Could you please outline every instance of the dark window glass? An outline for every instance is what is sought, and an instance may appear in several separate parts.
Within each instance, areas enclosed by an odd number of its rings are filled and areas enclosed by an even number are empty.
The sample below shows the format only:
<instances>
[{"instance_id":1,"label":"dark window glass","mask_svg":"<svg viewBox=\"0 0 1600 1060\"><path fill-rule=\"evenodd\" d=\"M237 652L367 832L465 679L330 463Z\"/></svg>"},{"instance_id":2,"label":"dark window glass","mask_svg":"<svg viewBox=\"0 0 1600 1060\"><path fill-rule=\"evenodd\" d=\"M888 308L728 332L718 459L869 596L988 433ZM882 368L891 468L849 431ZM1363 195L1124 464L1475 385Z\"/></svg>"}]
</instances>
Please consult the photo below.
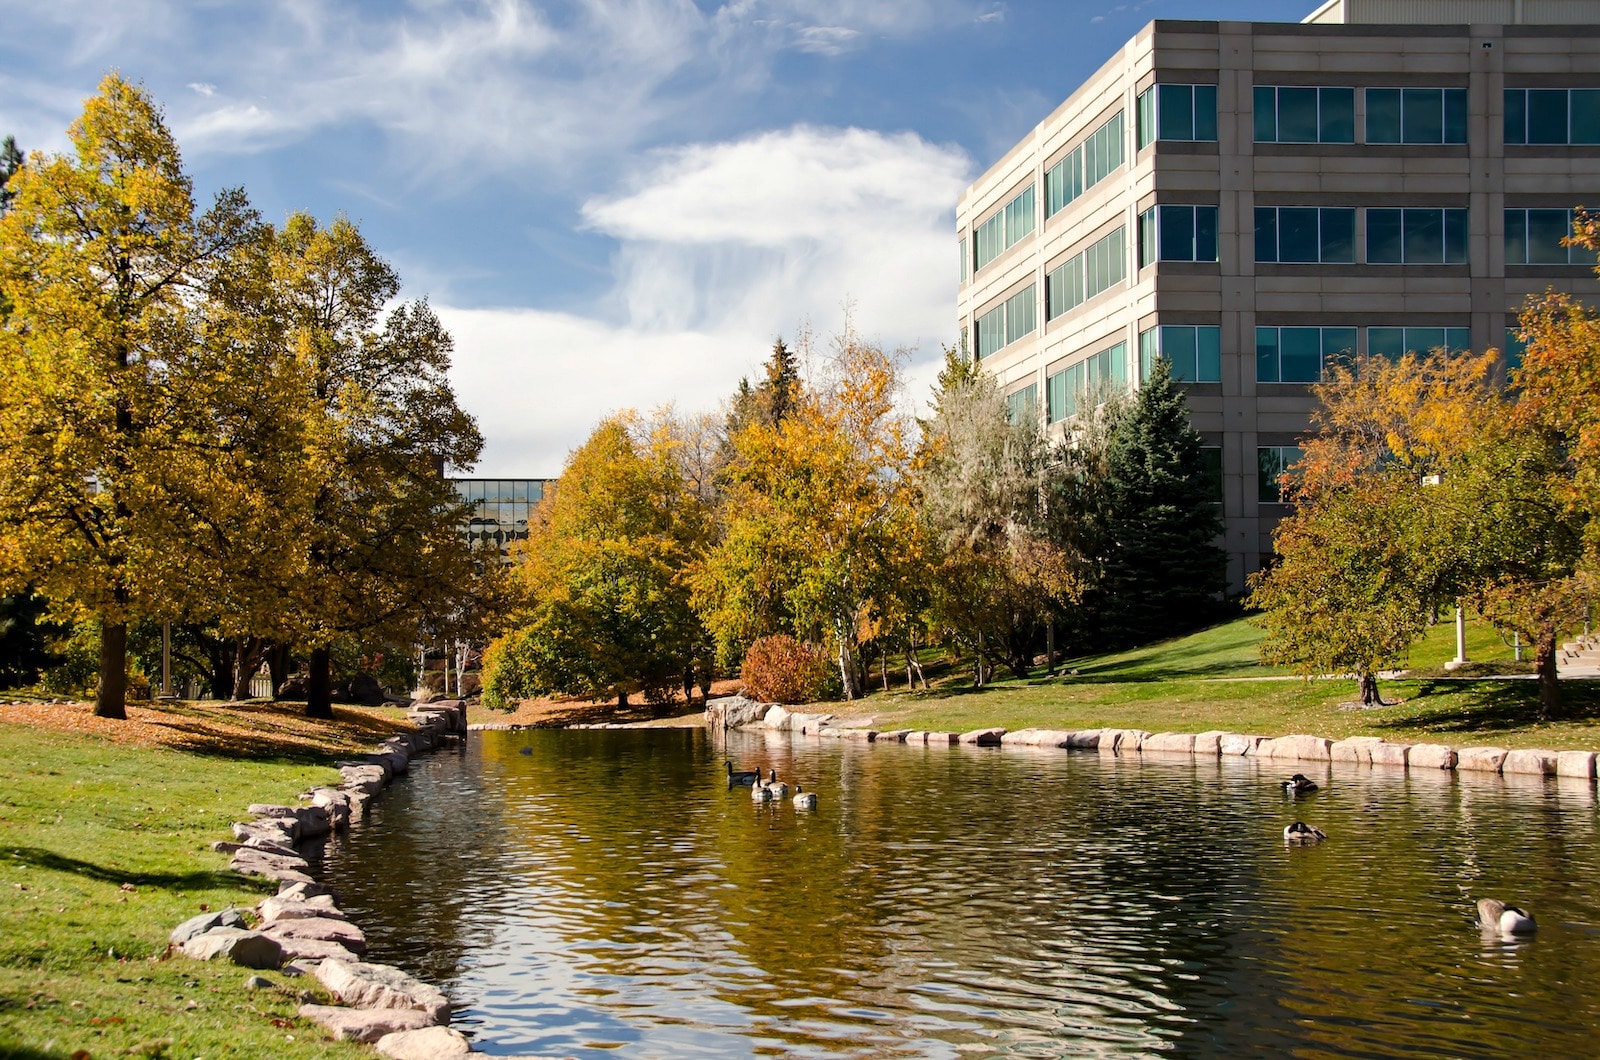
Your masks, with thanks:
<instances>
[{"instance_id":1,"label":"dark window glass","mask_svg":"<svg viewBox=\"0 0 1600 1060\"><path fill-rule=\"evenodd\" d=\"M1503 353L1508 370L1520 368L1527 345L1523 340L1518 328L1508 327L1505 332L1505 339Z\"/></svg>"},{"instance_id":2,"label":"dark window glass","mask_svg":"<svg viewBox=\"0 0 1600 1060\"><path fill-rule=\"evenodd\" d=\"M1444 89L1444 142L1454 144L1466 144L1468 140L1468 114L1466 89Z\"/></svg>"},{"instance_id":3,"label":"dark window glass","mask_svg":"<svg viewBox=\"0 0 1600 1060\"><path fill-rule=\"evenodd\" d=\"M1257 327L1256 332L1257 380L1261 382L1280 382L1279 357L1279 329L1272 327Z\"/></svg>"},{"instance_id":4,"label":"dark window glass","mask_svg":"<svg viewBox=\"0 0 1600 1060\"><path fill-rule=\"evenodd\" d=\"M1215 326L1202 326L1196 328L1197 380L1204 382L1220 382L1220 328Z\"/></svg>"},{"instance_id":5,"label":"dark window glass","mask_svg":"<svg viewBox=\"0 0 1600 1060\"><path fill-rule=\"evenodd\" d=\"M1325 88L1318 91L1320 114L1318 140L1323 143L1354 143L1354 88Z\"/></svg>"},{"instance_id":6,"label":"dark window glass","mask_svg":"<svg viewBox=\"0 0 1600 1060\"><path fill-rule=\"evenodd\" d=\"M1192 382L1199 380L1196 344L1196 329L1192 327L1174 326L1162 328L1160 354L1171 362L1173 377L1179 381Z\"/></svg>"},{"instance_id":7,"label":"dark window glass","mask_svg":"<svg viewBox=\"0 0 1600 1060\"><path fill-rule=\"evenodd\" d=\"M1443 261L1447 264L1466 264L1468 255L1467 244L1467 211L1463 209L1448 209L1443 211L1445 239L1444 244L1445 256Z\"/></svg>"},{"instance_id":8,"label":"dark window glass","mask_svg":"<svg viewBox=\"0 0 1600 1060\"><path fill-rule=\"evenodd\" d=\"M1278 114L1277 118L1278 142L1313 143L1318 141L1319 135L1318 102L1318 90L1313 88L1296 88L1284 87L1277 90Z\"/></svg>"},{"instance_id":9,"label":"dark window glass","mask_svg":"<svg viewBox=\"0 0 1600 1060\"><path fill-rule=\"evenodd\" d=\"M1568 142L1569 133L1568 110L1569 92L1564 90L1529 89L1527 93L1528 101L1527 140L1528 144L1564 144Z\"/></svg>"},{"instance_id":10,"label":"dark window glass","mask_svg":"<svg viewBox=\"0 0 1600 1060\"><path fill-rule=\"evenodd\" d=\"M1385 358L1391 360L1397 359L1405 352L1405 329L1397 327L1368 327L1367 332L1367 351L1369 356Z\"/></svg>"},{"instance_id":11,"label":"dark window glass","mask_svg":"<svg viewBox=\"0 0 1600 1060\"><path fill-rule=\"evenodd\" d=\"M1505 260L1507 264L1524 264L1528 263L1527 218L1527 211L1509 209L1504 212L1505 222Z\"/></svg>"},{"instance_id":12,"label":"dark window glass","mask_svg":"<svg viewBox=\"0 0 1600 1060\"><path fill-rule=\"evenodd\" d=\"M1274 88L1258 86L1253 90L1254 138L1256 142L1274 142L1278 141L1276 99L1276 94Z\"/></svg>"},{"instance_id":13,"label":"dark window glass","mask_svg":"<svg viewBox=\"0 0 1600 1060\"><path fill-rule=\"evenodd\" d=\"M1504 93L1505 114L1504 121L1504 140L1507 145L1527 144L1527 91L1522 89L1506 89Z\"/></svg>"},{"instance_id":14,"label":"dark window glass","mask_svg":"<svg viewBox=\"0 0 1600 1060\"><path fill-rule=\"evenodd\" d=\"M1404 260L1408 263L1437 263L1444 261L1444 235L1442 211L1431 209L1408 209L1404 212Z\"/></svg>"},{"instance_id":15,"label":"dark window glass","mask_svg":"<svg viewBox=\"0 0 1600 1060\"><path fill-rule=\"evenodd\" d=\"M1217 140L1217 89L1215 85L1196 85L1194 89L1194 140L1213 142Z\"/></svg>"},{"instance_id":16,"label":"dark window glass","mask_svg":"<svg viewBox=\"0 0 1600 1060\"><path fill-rule=\"evenodd\" d=\"M1160 255L1162 260L1194 260L1195 220L1195 211L1193 207L1180 207L1168 206L1162 208L1160 227Z\"/></svg>"},{"instance_id":17,"label":"dark window glass","mask_svg":"<svg viewBox=\"0 0 1600 1060\"><path fill-rule=\"evenodd\" d=\"M1223 499L1223 482L1222 451L1221 447L1209 446L1201 446L1200 451L1201 475L1212 500L1220 503Z\"/></svg>"},{"instance_id":18,"label":"dark window glass","mask_svg":"<svg viewBox=\"0 0 1600 1060\"><path fill-rule=\"evenodd\" d=\"M1319 211L1321 228L1321 261L1327 263L1354 263L1354 240L1355 212L1353 208L1325 208Z\"/></svg>"},{"instance_id":19,"label":"dark window glass","mask_svg":"<svg viewBox=\"0 0 1600 1060\"><path fill-rule=\"evenodd\" d=\"M1573 89L1571 95L1570 142L1574 144L1600 144L1600 89Z\"/></svg>"},{"instance_id":20,"label":"dark window glass","mask_svg":"<svg viewBox=\"0 0 1600 1060\"><path fill-rule=\"evenodd\" d=\"M1161 85L1160 89L1160 101L1158 119L1161 139L1185 141L1193 139L1194 107L1192 85Z\"/></svg>"},{"instance_id":21,"label":"dark window glass","mask_svg":"<svg viewBox=\"0 0 1600 1060\"><path fill-rule=\"evenodd\" d=\"M1140 214L1138 222L1139 254L1139 263L1141 268L1149 265L1157 260L1156 251L1156 211L1153 207Z\"/></svg>"},{"instance_id":22,"label":"dark window glass","mask_svg":"<svg viewBox=\"0 0 1600 1060\"><path fill-rule=\"evenodd\" d=\"M1214 262L1218 260L1217 240L1218 208L1209 206L1199 206L1194 208L1194 229L1195 233L1194 260L1199 261Z\"/></svg>"},{"instance_id":23,"label":"dark window glass","mask_svg":"<svg viewBox=\"0 0 1600 1060\"><path fill-rule=\"evenodd\" d=\"M1322 352L1324 366L1339 363L1348 364L1353 363L1357 339L1357 329L1353 327L1326 327L1321 329L1322 335Z\"/></svg>"},{"instance_id":24,"label":"dark window glass","mask_svg":"<svg viewBox=\"0 0 1600 1060\"><path fill-rule=\"evenodd\" d=\"M1321 329L1313 327L1305 328L1287 327L1280 329L1281 359L1281 378L1283 382L1316 382L1321 377Z\"/></svg>"},{"instance_id":25,"label":"dark window glass","mask_svg":"<svg viewBox=\"0 0 1600 1060\"><path fill-rule=\"evenodd\" d=\"M1400 89L1376 89L1368 88L1365 93L1366 113L1366 142L1373 144L1397 144L1401 142Z\"/></svg>"},{"instance_id":26,"label":"dark window glass","mask_svg":"<svg viewBox=\"0 0 1600 1060\"><path fill-rule=\"evenodd\" d=\"M1402 262L1402 211L1398 209L1367 209L1367 264L1398 264Z\"/></svg>"},{"instance_id":27,"label":"dark window glass","mask_svg":"<svg viewBox=\"0 0 1600 1060\"><path fill-rule=\"evenodd\" d=\"M1444 135L1441 91L1437 89L1407 89L1402 92L1403 104L1403 134L1406 144L1428 144L1443 143Z\"/></svg>"},{"instance_id":28,"label":"dark window glass","mask_svg":"<svg viewBox=\"0 0 1600 1060\"><path fill-rule=\"evenodd\" d=\"M1570 216L1567 210L1551 209L1527 210L1527 261L1531 264L1567 264L1570 259L1568 248L1560 243L1570 232Z\"/></svg>"},{"instance_id":29,"label":"dark window glass","mask_svg":"<svg viewBox=\"0 0 1600 1060\"><path fill-rule=\"evenodd\" d=\"M1284 207L1279 209L1279 261L1290 263L1304 263L1320 261L1320 240L1317 208Z\"/></svg>"},{"instance_id":30,"label":"dark window glass","mask_svg":"<svg viewBox=\"0 0 1600 1060\"><path fill-rule=\"evenodd\" d=\"M1255 212L1255 232L1256 262L1274 262L1278 260L1277 243L1277 209L1268 207L1256 207Z\"/></svg>"}]
</instances>

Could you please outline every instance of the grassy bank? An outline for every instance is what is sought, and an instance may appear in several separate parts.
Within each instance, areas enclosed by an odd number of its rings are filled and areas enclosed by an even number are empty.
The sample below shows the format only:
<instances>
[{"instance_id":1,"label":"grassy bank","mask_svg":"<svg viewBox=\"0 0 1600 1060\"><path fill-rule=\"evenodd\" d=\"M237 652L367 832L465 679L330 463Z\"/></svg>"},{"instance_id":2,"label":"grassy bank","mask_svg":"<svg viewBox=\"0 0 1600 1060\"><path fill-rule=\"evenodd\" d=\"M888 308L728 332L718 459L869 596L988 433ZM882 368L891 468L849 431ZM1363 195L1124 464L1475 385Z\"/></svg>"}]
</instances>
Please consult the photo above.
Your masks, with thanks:
<instances>
[{"instance_id":1,"label":"grassy bank","mask_svg":"<svg viewBox=\"0 0 1600 1060\"><path fill-rule=\"evenodd\" d=\"M1506 676L1529 673L1529 663L1514 661L1514 649L1483 623L1469 623L1468 657L1473 663L1452 675L1442 665L1455 656L1454 625L1448 622L1435 626L1413 650L1406 676L1381 682L1381 693L1395 705L1367 711L1352 706L1358 692L1353 679L1304 680L1258 662L1260 631L1243 618L1190 636L1126 652L1067 659L1054 679L1038 668L1026 681L1008 677L976 690L969 675L950 673L929 691L881 690L863 701L816 706L845 714L870 714L876 727L959 730L989 726L1065 728L1117 727L1186 732L1218 729L1269 736L1306 733L1329 737L1378 736L1393 742L1433 742L1589 750L1600 749L1600 681L1564 681L1564 717L1541 724L1535 682Z\"/></svg>"},{"instance_id":2,"label":"grassy bank","mask_svg":"<svg viewBox=\"0 0 1600 1060\"><path fill-rule=\"evenodd\" d=\"M338 709L335 723L309 723L295 706L180 704L160 711L131 707L127 723L93 719L84 705L47 707L0 704L0 1055L22 1057L114 1056L361 1056L365 1049L325 1041L322 1030L295 1017L302 991L317 984L265 972L282 989L247 991L245 968L164 956L170 928L201 911L251 906L274 887L248 882L227 870L227 857L209 850L251 802L286 802L311 786L338 781L331 764L404 726L397 712Z\"/></svg>"}]
</instances>

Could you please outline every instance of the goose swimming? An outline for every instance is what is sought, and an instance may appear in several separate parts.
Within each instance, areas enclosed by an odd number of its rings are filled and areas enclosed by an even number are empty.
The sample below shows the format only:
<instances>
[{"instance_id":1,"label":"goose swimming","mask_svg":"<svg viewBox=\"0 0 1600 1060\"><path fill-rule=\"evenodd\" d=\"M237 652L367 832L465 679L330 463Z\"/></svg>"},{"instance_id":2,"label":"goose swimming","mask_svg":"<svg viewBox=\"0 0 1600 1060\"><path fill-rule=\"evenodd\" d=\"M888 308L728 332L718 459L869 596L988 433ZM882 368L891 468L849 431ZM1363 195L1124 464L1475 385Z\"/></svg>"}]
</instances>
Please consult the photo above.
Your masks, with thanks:
<instances>
[{"instance_id":1,"label":"goose swimming","mask_svg":"<svg viewBox=\"0 0 1600 1060\"><path fill-rule=\"evenodd\" d=\"M805 810L815 810L817 806L817 795L813 792L804 792L803 787L797 784L793 800L796 809Z\"/></svg>"},{"instance_id":2,"label":"goose swimming","mask_svg":"<svg viewBox=\"0 0 1600 1060\"><path fill-rule=\"evenodd\" d=\"M1326 838L1326 834L1319 828L1297 821L1286 827L1283 833L1285 842L1305 844L1320 842Z\"/></svg>"},{"instance_id":3,"label":"goose swimming","mask_svg":"<svg viewBox=\"0 0 1600 1060\"><path fill-rule=\"evenodd\" d=\"M1480 899L1477 905L1480 927L1487 931L1494 931L1505 937L1532 934L1536 932L1537 926L1533 915L1519 908L1491 898Z\"/></svg>"},{"instance_id":4,"label":"goose swimming","mask_svg":"<svg viewBox=\"0 0 1600 1060\"><path fill-rule=\"evenodd\" d=\"M726 762L729 787L740 785L753 785L759 781L760 770L746 771L735 771L730 760Z\"/></svg>"},{"instance_id":5,"label":"goose swimming","mask_svg":"<svg viewBox=\"0 0 1600 1060\"><path fill-rule=\"evenodd\" d=\"M1297 796L1317 791L1318 785L1302 774L1296 773L1289 779L1282 782L1282 786L1286 794L1293 796Z\"/></svg>"}]
</instances>

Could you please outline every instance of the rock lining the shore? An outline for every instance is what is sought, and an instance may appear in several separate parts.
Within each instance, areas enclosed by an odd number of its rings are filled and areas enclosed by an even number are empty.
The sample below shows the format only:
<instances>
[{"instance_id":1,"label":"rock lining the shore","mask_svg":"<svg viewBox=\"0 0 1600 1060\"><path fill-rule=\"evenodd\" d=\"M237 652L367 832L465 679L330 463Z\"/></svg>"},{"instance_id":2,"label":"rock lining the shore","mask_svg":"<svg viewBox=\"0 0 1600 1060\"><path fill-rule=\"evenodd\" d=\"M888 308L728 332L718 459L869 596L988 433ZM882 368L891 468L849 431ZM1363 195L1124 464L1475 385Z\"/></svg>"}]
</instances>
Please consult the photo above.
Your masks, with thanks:
<instances>
[{"instance_id":1,"label":"rock lining the shore","mask_svg":"<svg viewBox=\"0 0 1600 1060\"><path fill-rule=\"evenodd\" d=\"M1359 736L1336 740L1304 734L1269 737L1212 730L1196 734L1107 728L1081 730L981 728L958 734L910 730L879 730L824 714L803 714L777 704L763 704L740 695L713 700L707 704L706 723L712 729L780 729L809 737L925 745L963 745L983 747L1045 747L1123 755L1132 754L1254 757L1305 762L1338 762L1379 767L1466 772L1492 775L1573 778L1594 782L1600 772L1600 752L1513 749L1491 746L1459 748L1439 743L1391 743L1379 737Z\"/></svg>"},{"instance_id":2,"label":"rock lining the shore","mask_svg":"<svg viewBox=\"0 0 1600 1060\"><path fill-rule=\"evenodd\" d=\"M225 958L252 969L312 972L342 1005L303 1005L298 1014L324 1027L335 1039L374 1043L390 1040L388 1056L446 1056L471 1051L464 1037L442 1026L450 1021L449 1001L441 991L390 966L363 962L365 934L345 916L331 890L310 876L310 863L295 849L300 842L342 831L363 815L370 799L409 767L412 758L467 730L463 701L445 701L419 705L406 717L417 729L389 738L362 759L338 763L342 784L306 791L299 806L251 804L250 819L233 825L234 842L218 841L213 848L231 855L230 868L239 873L278 881L278 894L263 899L254 912L259 922L253 930L237 909L205 914L181 923L170 935L172 953L203 960Z\"/></svg>"}]
</instances>

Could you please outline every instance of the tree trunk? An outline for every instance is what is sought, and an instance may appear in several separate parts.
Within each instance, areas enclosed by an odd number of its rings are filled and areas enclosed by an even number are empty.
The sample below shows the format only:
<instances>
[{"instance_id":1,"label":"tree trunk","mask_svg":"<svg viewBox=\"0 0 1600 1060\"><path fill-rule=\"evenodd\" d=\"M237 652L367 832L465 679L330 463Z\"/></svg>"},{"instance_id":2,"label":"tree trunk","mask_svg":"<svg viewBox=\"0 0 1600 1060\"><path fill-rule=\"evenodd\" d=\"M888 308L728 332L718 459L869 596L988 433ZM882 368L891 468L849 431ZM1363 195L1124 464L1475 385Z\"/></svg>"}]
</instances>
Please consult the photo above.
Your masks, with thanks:
<instances>
[{"instance_id":1,"label":"tree trunk","mask_svg":"<svg viewBox=\"0 0 1600 1060\"><path fill-rule=\"evenodd\" d=\"M838 651L838 663L841 675L843 694L846 700L854 700L861 697L861 691L857 669L846 637L841 630L836 636Z\"/></svg>"},{"instance_id":2,"label":"tree trunk","mask_svg":"<svg viewBox=\"0 0 1600 1060\"><path fill-rule=\"evenodd\" d=\"M1053 616L1046 622L1046 642L1047 674L1052 678L1056 676L1055 624Z\"/></svg>"},{"instance_id":3,"label":"tree trunk","mask_svg":"<svg viewBox=\"0 0 1600 1060\"><path fill-rule=\"evenodd\" d=\"M1547 723L1561 714L1561 697L1557 664L1558 632L1553 622L1547 622L1538 630L1535 655L1540 705L1540 720Z\"/></svg>"},{"instance_id":4,"label":"tree trunk","mask_svg":"<svg viewBox=\"0 0 1600 1060\"><path fill-rule=\"evenodd\" d=\"M332 721L334 716L332 708L332 684L331 651L326 645L311 649L309 661L309 673L305 717Z\"/></svg>"},{"instance_id":5,"label":"tree trunk","mask_svg":"<svg viewBox=\"0 0 1600 1060\"><path fill-rule=\"evenodd\" d=\"M94 716L125 721L127 624L102 622L98 687L93 712Z\"/></svg>"},{"instance_id":6,"label":"tree trunk","mask_svg":"<svg viewBox=\"0 0 1600 1060\"><path fill-rule=\"evenodd\" d=\"M274 642L270 645L265 653L270 676L273 697L276 698L290 674L290 652L287 644Z\"/></svg>"},{"instance_id":7,"label":"tree trunk","mask_svg":"<svg viewBox=\"0 0 1600 1060\"><path fill-rule=\"evenodd\" d=\"M1359 675L1360 702L1363 707L1375 707L1387 705L1383 701L1379 692L1377 677L1372 673L1363 673Z\"/></svg>"},{"instance_id":8,"label":"tree trunk","mask_svg":"<svg viewBox=\"0 0 1600 1060\"><path fill-rule=\"evenodd\" d=\"M618 690L617 695L617 706L619 710L624 710L629 706L628 699L628 693L624 690Z\"/></svg>"},{"instance_id":9,"label":"tree trunk","mask_svg":"<svg viewBox=\"0 0 1600 1060\"><path fill-rule=\"evenodd\" d=\"M242 700L251 698L251 684L260 667L263 642L257 637L237 638L235 643L236 651L233 677L232 700Z\"/></svg>"}]
</instances>

